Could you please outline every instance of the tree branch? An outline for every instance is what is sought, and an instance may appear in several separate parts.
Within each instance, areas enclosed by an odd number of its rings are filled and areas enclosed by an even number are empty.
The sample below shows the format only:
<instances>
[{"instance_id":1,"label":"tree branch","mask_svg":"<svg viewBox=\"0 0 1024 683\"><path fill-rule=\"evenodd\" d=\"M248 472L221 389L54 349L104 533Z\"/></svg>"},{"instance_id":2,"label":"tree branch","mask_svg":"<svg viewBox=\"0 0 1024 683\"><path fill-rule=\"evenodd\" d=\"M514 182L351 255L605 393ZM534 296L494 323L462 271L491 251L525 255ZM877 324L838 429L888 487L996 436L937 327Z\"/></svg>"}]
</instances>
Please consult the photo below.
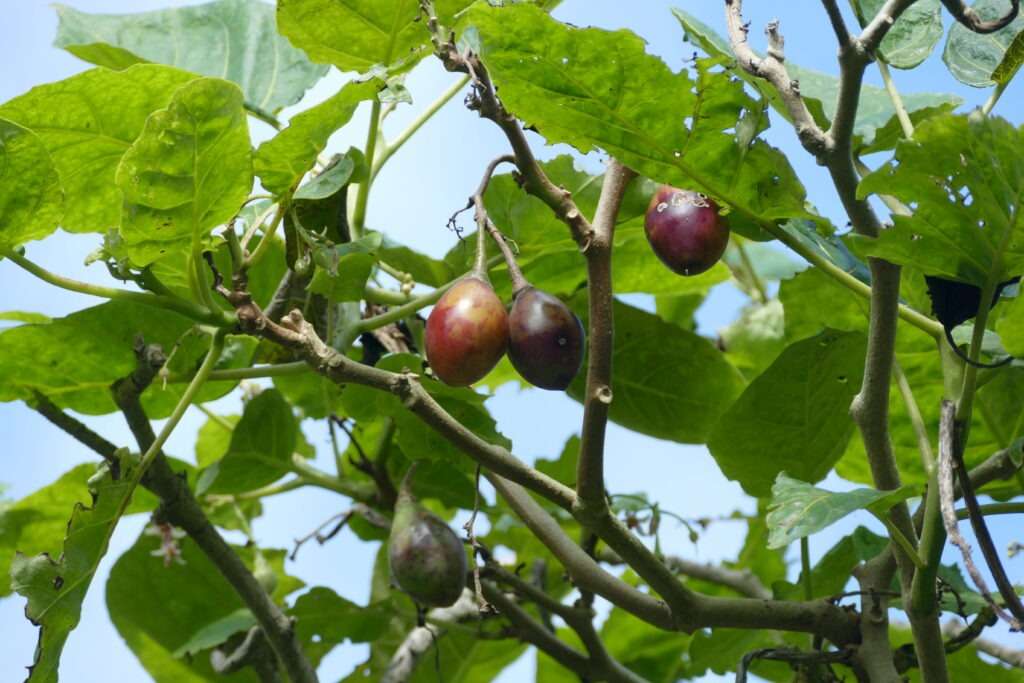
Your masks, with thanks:
<instances>
[{"instance_id":1,"label":"tree branch","mask_svg":"<svg viewBox=\"0 0 1024 683\"><path fill-rule=\"evenodd\" d=\"M206 516L190 490L185 479L174 472L162 453L158 453L143 478L142 484L161 499L160 515L169 522L185 530L225 577L254 615L270 646L281 661L293 683L317 683L316 671L305 656L295 635L291 621L273 601L235 552L224 540ZM140 362L131 375L118 381L111 387L115 402L121 410L142 452L149 451L157 438L139 400L141 394L152 382L164 361L158 347L142 345L141 340L135 349Z\"/></svg>"},{"instance_id":2,"label":"tree branch","mask_svg":"<svg viewBox=\"0 0 1024 683\"><path fill-rule=\"evenodd\" d=\"M982 629L975 627L980 619L976 619L970 624L965 626L955 621L949 621L942 630L953 638L950 642L966 640L965 644L970 643L979 651L1015 668L1024 669L1024 650L1017 650L996 642L978 636Z\"/></svg>"},{"instance_id":3,"label":"tree branch","mask_svg":"<svg viewBox=\"0 0 1024 683\"><path fill-rule=\"evenodd\" d=\"M1011 7L1005 15L994 20L989 21L983 20L974 8L966 6L962 0L942 0L942 3L954 18L961 24L973 32L981 34L992 33L1001 29L1008 25L1017 17L1020 7L1020 0L1011 0Z\"/></svg>"},{"instance_id":4,"label":"tree branch","mask_svg":"<svg viewBox=\"0 0 1024 683\"><path fill-rule=\"evenodd\" d=\"M769 46L766 57L760 58L747 43L748 27L742 17L742 0L725 0L726 23L731 47L741 67L750 74L765 79L775 87L788 112L798 136L805 148L817 158L824 158L827 151L827 140L825 134L814 120L800 93L799 85L789 77L784 65L784 41L777 22L772 22L765 28Z\"/></svg>"},{"instance_id":5,"label":"tree branch","mask_svg":"<svg viewBox=\"0 0 1024 683\"><path fill-rule=\"evenodd\" d=\"M612 359L614 335L613 292L611 265L615 223L626 189L637 174L614 159L609 159L593 223L593 236L585 250L588 280L588 363L580 447L577 470L577 512L585 518L593 511L607 511L607 502L605 491L603 462L608 414L612 398Z\"/></svg>"},{"instance_id":6,"label":"tree branch","mask_svg":"<svg viewBox=\"0 0 1024 683\"><path fill-rule=\"evenodd\" d=\"M380 683L404 683L410 680L420 659L436 642L444 633L441 628L433 624L426 623L413 629L406 637L394 652L385 671L380 679ZM479 618L479 610L471 590L465 589L457 602L449 607L432 609L426 619L450 622L458 622L473 618Z\"/></svg>"},{"instance_id":7,"label":"tree branch","mask_svg":"<svg viewBox=\"0 0 1024 683\"><path fill-rule=\"evenodd\" d=\"M666 565L675 573L695 579L705 581L729 588L741 595L752 598L761 599L768 599L772 598L772 593L760 580L755 574L748 570L736 570L708 563L701 563L674 556L666 556L665 561ZM616 565L623 564L622 559L613 551L605 549L598 554L598 559L602 562Z\"/></svg>"},{"instance_id":8,"label":"tree branch","mask_svg":"<svg viewBox=\"0 0 1024 683\"><path fill-rule=\"evenodd\" d=\"M448 71L468 74L471 78L473 92L467 99L467 105L500 127L511 145L522 180L523 188L549 206L558 218L568 226L574 238L581 247L585 247L592 235L591 225L579 210L568 191L555 185L548 178L534 156L518 120L506 110L499 100L486 69L477 56L471 52L461 53L440 24L432 0L420 0L420 6L435 48L435 52Z\"/></svg>"}]
</instances>

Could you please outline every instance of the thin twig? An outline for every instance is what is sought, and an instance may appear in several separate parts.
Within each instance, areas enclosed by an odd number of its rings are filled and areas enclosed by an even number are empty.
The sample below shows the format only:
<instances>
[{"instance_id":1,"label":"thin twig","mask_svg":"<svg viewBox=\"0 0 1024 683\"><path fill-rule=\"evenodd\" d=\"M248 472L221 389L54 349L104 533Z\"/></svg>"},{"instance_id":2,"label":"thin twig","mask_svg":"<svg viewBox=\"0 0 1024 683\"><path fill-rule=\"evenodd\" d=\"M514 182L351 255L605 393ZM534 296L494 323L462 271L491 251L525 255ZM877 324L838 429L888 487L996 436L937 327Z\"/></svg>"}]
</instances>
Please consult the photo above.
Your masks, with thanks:
<instances>
[{"instance_id":1,"label":"thin twig","mask_svg":"<svg viewBox=\"0 0 1024 683\"><path fill-rule=\"evenodd\" d=\"M983 20L974 8L966 6L962 0L942 0L942 3L957 21L973 32L981 34L986 34L995 32L1010 24L1018 15L1020 8L1020 0L1010 0L1011 5L1006 14L994 20L989 21Z\"/></svg>"},{"instance_id":2,"label":"thin twig","mask_svg":"<svg viewBox=\"0 0 1024 683\"><path fill-rule=\"evenodd\" d=\"M985 579L974 562L970 545L960 533L954 503L954 473L963 459L956 458L955 451L960 447L955 418L955 405L949 401L944 401L942 405L940 428L938 476L940 494L940 502L943 521L950 542L957 546L960 551L967 571L979 592L992 609L994 613L1017 630L1021 630L1021 623L994 601ZM960 477L961 487L965 481L969 481L969 477Z\"/></svg>"}]
</instances>

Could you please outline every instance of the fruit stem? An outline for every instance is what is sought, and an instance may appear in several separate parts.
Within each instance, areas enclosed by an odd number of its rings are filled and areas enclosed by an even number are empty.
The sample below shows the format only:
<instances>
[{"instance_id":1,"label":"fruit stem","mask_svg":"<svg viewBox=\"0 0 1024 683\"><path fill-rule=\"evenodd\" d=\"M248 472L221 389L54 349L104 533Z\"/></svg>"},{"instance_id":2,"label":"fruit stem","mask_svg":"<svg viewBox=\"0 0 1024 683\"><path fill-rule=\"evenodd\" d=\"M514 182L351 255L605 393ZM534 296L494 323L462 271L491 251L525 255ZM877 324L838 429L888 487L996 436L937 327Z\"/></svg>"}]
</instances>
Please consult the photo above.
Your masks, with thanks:
<instances>
[{"instance_id":1,"label":"fruit stem","mask_svg":"<svg viewBox=\"0 0 1024 683\"><path fill-rule=\"evenodd\" d=\"M416 470L419 464L419 460L414 460L404 475L398 491L398 500L415 501L415 497L412 492L413 478Z\"/></svg>"},{"instance_id":2,"label":"fruit stem","mask_svg":"<svg viewBox=\"0 0 1024 683\"><path fill-rule=\"evenodd\" d=\"M517 295L520 291L530 286L517 263L515 256L504 237L491 220L485 214L483 217L483 222L485 229L491 236L499 247L508 269L510 278L513 286L513 296Z\"/></svg>"},{"instance_id":3,"label":"fruit stem","mask_svg":"<svg viewBox=\"0 0 1024 683\"><path fill-rule=\"evenodd\" d=\"M474 264L472 271L472 275L489 282L486 252L486 231L478 228L477 234L476 253Z\"/></svg>"}]
</instances>

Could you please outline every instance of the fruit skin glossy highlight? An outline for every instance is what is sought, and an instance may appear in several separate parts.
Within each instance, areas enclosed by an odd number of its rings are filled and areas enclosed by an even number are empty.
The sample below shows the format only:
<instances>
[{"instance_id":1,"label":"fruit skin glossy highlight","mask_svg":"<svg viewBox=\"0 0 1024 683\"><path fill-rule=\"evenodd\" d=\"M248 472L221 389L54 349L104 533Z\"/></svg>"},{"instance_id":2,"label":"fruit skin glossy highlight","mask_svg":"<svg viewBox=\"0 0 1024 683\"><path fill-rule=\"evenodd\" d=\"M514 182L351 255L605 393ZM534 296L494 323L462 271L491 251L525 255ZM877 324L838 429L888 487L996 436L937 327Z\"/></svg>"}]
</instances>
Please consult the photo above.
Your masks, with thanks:
<instances>
[{"instance_id":1,"label":"fruit skin glossy highlight","mask_svg":"<svg viewBox=\"0 0 1024 683\"><path fill-rule=\"evenodd\" d=\"M467 386L483 378L497 363L505 352L508 341L508 318L505 307L488 282L473 275L464 278L451 287L435 305L427 321L425 336L426 355L431 367L438 378L450 386Z\"/></svg>"},{"instance_id":2,"label":"fruit skin glossy highlight","mask_svg":"<svg viewBox=\"0 0 1024 683\"><path fill-rule=\"evenodd\" d=\"M679 274L689 276L700 274L712 267L721 257L727 247L729 238L729 228L726 221L719 213L719 207L712 199L700 193L664 185L657 190L652 198L645 216L645 230L648 240L656 254L667 267Z\"/></svg>"},{"instance_id":3,"label":"fruit skin glossy highlight","mask_svg":"<svg viewBox=\"0 0 1024 683\"><path fill-rule=\"evenodd\" d=\"M528 285L516 294L509 317L509 359L522 377L535 386L551 390L563 390L567 388L580 369L583 357L585 336L582 324L575 314L559 299Z\"/></svg>"},{"instance_id":4,"label":"fruit skin glossy highlight","mask_svg":"<svg viewBox=\"0 0 1024 683\"><path fill-rule=\"evenodd\" d=\"M399 588L424 607L446 607L455 603L465 588L468 564L463 543L444 521L419 506L410 494L402 491L396 504L388 550L391 573Z\"/></svg>"}]
</instances>

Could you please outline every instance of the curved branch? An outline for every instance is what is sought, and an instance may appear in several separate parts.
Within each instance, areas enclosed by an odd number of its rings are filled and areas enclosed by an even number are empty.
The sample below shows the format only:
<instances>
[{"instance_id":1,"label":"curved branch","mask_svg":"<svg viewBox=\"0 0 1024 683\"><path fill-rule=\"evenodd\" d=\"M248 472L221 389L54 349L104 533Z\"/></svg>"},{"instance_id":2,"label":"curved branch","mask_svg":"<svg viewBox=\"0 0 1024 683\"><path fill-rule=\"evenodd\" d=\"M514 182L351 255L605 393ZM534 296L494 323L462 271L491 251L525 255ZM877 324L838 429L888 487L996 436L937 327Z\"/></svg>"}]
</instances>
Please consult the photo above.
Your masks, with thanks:
<instances>
[{"instance_id":1,"label":"curved branch","mask_svg":"<svg viewBox=\"0 0 1024 683\"><path fill-rule=\"evenodd\" d=\"M433 624L427 623L412 629L394 652L381 678L379 683L404 683L412 678L416 666L421 658L435 643L437 638L443 635L441 628ZM456 603L450 607L433 609L427 615L427 619L457 622L480 616L472 591L466 588Z\"/></svg>"},{"instance_id":2,"label":"curved branch","mask_svg":"<svg viewBox=\"0 0 1024 683\"><path fill-rule=\"evenodd\" d=\"M942 3L954 18L972 32L983 34L993 33L1007 26L1018 16L1020 8L1020 0L1011 0L1011 6L1005 15L994 20L987 21L981 18L974 8L966 6L962 0L942 0Z\"/></svg>"}]
</instances>

